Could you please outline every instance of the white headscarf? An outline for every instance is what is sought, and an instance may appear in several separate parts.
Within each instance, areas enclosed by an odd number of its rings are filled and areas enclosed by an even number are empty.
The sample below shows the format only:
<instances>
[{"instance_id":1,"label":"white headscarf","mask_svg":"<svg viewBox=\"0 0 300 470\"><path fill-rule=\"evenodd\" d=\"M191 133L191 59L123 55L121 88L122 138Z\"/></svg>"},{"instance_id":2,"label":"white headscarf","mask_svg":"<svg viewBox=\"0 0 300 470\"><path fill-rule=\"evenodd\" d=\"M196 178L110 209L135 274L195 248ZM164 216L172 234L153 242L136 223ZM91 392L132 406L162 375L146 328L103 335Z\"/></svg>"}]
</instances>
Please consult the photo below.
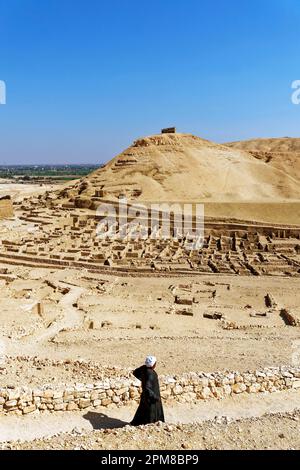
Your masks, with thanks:
<instances>
[{"instance_id":1,"label":"white headscarf","mask_svg":"<svg viewBox=\"0 0 300 470\"><path fill-rule=\"evenodd\" d=\"M150 355L146 357L145 364L148 367L153 367L157 361L155 356L152 356Z\"/></svg>"}]
</instances>

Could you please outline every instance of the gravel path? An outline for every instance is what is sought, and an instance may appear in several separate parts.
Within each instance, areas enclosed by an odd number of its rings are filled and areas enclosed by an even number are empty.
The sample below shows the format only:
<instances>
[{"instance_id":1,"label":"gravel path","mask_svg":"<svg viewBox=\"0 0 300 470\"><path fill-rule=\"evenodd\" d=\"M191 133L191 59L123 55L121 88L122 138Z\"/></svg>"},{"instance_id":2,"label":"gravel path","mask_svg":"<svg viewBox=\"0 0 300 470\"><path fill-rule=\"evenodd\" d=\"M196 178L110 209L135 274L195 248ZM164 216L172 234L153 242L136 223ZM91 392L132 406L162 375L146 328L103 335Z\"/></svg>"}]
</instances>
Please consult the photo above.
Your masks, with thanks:
<instances>
[{"instance_id":1,"label":"gravel path","mask_svg":"<svg viewBox=\"0 0 300 470\"><path fill-rule=\"evenodd\" d=\"M127 424L132 419L136 406L118 408L102 409L80 412L48 413L28 415L23 417L11 416L0 416L0 442L14 441L18 440L29 441L39 438L50 437L63 432L70 432L74 429L89 431L96 429L121 427ZM233 420L260 417L267 413L289 413L300 409L300 391L289 391L269 394L238 395L222 400L201 401L197 404L171 404L165 405L165 411L166 421L170 423L180 423L184 424L207 421L219 416L225 416Z\"/></svg>"}]
</instances>

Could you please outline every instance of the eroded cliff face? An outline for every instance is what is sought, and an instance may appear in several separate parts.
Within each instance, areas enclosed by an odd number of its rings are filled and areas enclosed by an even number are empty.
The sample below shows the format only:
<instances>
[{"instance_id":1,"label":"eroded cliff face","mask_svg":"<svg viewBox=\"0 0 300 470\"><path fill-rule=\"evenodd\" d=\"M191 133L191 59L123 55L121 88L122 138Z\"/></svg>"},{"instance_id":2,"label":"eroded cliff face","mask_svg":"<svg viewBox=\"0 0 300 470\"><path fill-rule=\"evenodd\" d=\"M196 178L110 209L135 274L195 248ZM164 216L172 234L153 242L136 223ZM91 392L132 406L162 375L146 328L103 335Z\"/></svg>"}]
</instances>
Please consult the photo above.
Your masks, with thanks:
<instances>
[{"instance_id":1,"label":"eroded cliff face","mask_svg":"<svg viewBox=\"0 0 300 470\"><path fill-rule=\"evenodd\" d=\"M13 216L13 207L12 203L11 198L10 196L3 196L5 197L0 197L0 219L7 218L9 218Z\"/></svg>"}]
</instances>

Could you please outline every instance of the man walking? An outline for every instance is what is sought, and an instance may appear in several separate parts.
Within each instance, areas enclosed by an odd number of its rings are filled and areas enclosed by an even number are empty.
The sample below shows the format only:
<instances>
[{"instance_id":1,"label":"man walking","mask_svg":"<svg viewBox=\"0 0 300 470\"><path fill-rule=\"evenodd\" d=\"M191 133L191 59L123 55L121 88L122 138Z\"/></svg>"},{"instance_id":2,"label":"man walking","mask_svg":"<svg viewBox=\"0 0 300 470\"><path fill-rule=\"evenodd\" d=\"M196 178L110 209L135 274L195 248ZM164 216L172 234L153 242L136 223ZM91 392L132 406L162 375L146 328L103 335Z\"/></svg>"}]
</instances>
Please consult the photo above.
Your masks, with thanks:
<instances>
[{"instance_id":1,"label":"man walking","mask_svg":"<svg viewBox=\"0 0 300 470\"><path fill-rule=\"evenodd\" d=\"M164 413L161 400L158 377L154 369L155 369L157 361L154 356L147 356L144 365L133 371L134 376L142 382L142 393L140 403L133 420L130 424L134 426L145 424L154 423L160 421L164 422Z\"/></svg>"}]
</instances>

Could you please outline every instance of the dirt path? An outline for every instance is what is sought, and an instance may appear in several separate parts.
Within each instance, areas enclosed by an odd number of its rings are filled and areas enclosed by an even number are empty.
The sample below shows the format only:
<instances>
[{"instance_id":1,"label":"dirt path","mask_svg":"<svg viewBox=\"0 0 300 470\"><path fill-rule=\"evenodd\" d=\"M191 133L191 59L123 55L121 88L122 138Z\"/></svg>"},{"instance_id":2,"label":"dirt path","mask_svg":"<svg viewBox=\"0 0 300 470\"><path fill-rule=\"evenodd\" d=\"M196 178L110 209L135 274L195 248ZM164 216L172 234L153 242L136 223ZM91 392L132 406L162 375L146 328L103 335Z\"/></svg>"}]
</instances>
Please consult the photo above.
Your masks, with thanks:
<instances>
[{"instance_id":1,"label":"dirt path","mask_svg":"<svg viewBox=\"0 0 300 470\"><path fill-rule=\"evenodd\" d=\"M64 288L70 288L69 292L61 299L58 305L61 309L61 313L48 328L44 327L38 330L33 334L22 338L21 342L8 340L5 338L1 338L1 343L3 351L10 356L19 355L21 350L23 355L34 356L41 345L46 343L53 338L57 334L64 329L78 328L82 323L82 314L78 309L73 306L87 289L79 287L60 282L59 285Z\"/></svg>"},{"instance_id":2,"label":"dirt path","mask_svg":"<svg viewBox=\"0 0 300 470\"><path fill-rule=\"evenodd\" d=\"M89 431L96 429L121 427L129 423L135 413L136 405L117 409L109 409L105 408L94 411L72 412L30 415L22 417L12 416L0 416L0 442L14 441L18 440L27 441L42 438L50 437L63 432L70 432L74 429ZM286 413L300 410L300 391L290 391L263 395L259 394L232 397L222 400L201 401L197 405L179 404L165 405L166 421L170 423L199 423L219 417L225 416L230 420L260 417L267 413Z\"/></svg>"},{"instance_id":3,"label":"dirt path","mask_svg":"<svg viewBox=\"0 0 300 470\"><path fill-rule=\"evenodd\" d=\"M37 355L40 348L53 338L61 331L80 327L83 321L82 312L73 306L85 291L85 289L83 288L73 286L70 290L62 299L59 303L61 309L61 313L48 328L44 327L38 330L32 334L24 337L21 341L4 338L0 338L0 364L2 359L1 355L5 354L12 356L19 356L21 350L23 355L32 357ZM71 286L60 283L62 287L69 287Z\"/></svg>"},{"instance_id":4,"label":"dirt path","mask_svg":"<svg viewBox=\"0 0 300 470\"><path fill-rule=\"evenodd\" d=\"M65 295L59 303L59 307L61 307L63 313L61 317L55 321L51 327L47 329L44 333L40 334L35 337L30 337L30 343L49 341L52 338L63 329L79 327L82 321L82 316L78 310L72 305L77 302L85 290L84 288L76 287L71 287L69 292ZM59 285L65 286L64 282Z\"/></svg>"}]
</instances>

